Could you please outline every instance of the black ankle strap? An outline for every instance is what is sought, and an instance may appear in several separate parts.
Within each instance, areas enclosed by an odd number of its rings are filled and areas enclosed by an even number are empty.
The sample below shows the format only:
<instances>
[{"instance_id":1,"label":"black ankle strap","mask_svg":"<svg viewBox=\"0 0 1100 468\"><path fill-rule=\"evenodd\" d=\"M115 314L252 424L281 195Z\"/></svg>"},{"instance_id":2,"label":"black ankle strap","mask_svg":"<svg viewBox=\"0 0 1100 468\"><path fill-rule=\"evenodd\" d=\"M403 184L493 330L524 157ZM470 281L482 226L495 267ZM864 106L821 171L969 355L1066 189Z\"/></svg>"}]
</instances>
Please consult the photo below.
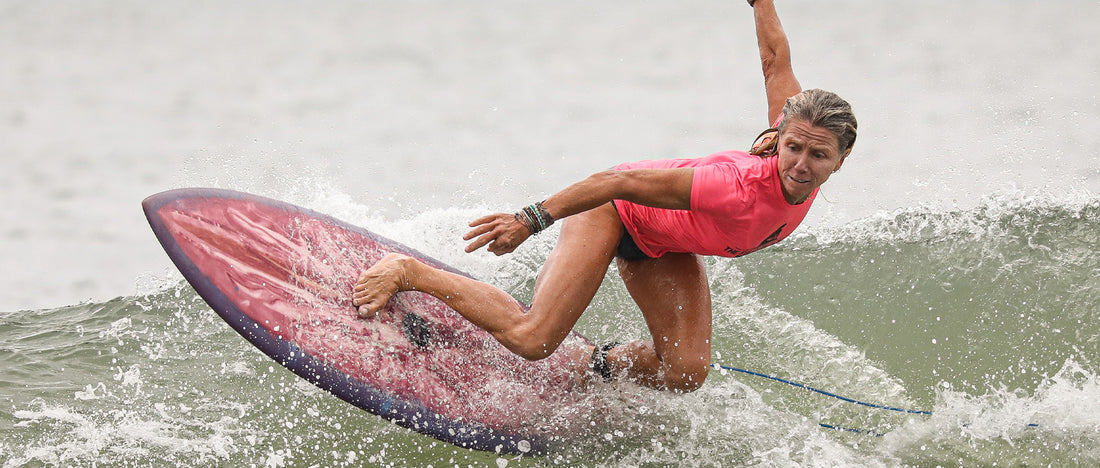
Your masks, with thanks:
<instances>
[{"instance_id":1,"label":"black ankle strap","mask_svg":"<svg viewBox=\"0 0 1100 468\"><path fill-rule=\"evenodd\" d=\"M621 344L617 342L612 342L603 345L594 347L590 363L592 370L606 382L612 381L614 377L610 365L607 360L608 352Z\"/></svg>"}]
</instances>

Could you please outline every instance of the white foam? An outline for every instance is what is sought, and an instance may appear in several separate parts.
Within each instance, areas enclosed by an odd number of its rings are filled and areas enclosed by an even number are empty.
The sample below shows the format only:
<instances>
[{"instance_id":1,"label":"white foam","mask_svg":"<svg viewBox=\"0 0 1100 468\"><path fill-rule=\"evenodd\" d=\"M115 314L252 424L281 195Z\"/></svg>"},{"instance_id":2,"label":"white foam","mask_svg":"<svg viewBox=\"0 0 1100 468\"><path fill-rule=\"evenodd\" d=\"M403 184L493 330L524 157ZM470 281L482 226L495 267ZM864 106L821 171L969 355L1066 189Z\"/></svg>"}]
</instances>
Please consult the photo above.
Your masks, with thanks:
<instances>
[{"instance_id":1,"label":"white foam","mask_svg":"<svg viewBox=\"0 0 1100 468\"><path fill-rule=\"evenodd\" d=\"M110 464L112 460L123 460L146 457L153 457L191 464L224 460L241 450L237 440L254 439L262 435L253 429L240 426L237 418L223 417L217 420L207 421L188 416L195 408L179 405L173 408L163 403L155 404L153 414L137 410L116 410L111 413L89 417L68 406L39 403L35 409L17 410L13 415L19 420L17 427L41 426L50 428L46 436L28 444L18 457L10 460L8 465L17 466L35 461L55 465L72 465L91 461Z\"/></svg>"},{"instance_id":2,"label":"white foam","mask_svg":"<svg viewBox=\"0 0 1100 468\"><path fill-rule=\"evenodd\" d=\"M616 447L615 466L662 465L691 466L712 466L716 464L735 466L883 466L876 455L863 452L849 445L847 441L819 428L815 422L797 414L778 410L764 401L761 394L749 386L735 380L726 380L709 384L689 395L674 396L663 394L647 398L648 411L630 417L636 421L627 422L619 421L621 430L611 429L603 434L600 450Z\"/></svg>"},{"instance_id":3,"label":"white foam","mask_svg":"<svg viewBox=\"0 0 1100 468\"><path fill-rule=\"evenodd\" d=\"M993 221L1022 212L1045 212L1055 209L1064 210L1069 216L1080 217L1082 211L1100 204L1099 196L1083 188L1067 187L1060 191L1026 192L1022 190L1004 190L982 196L974 207L962 209L926 203L911 207L879 212L867 217L847 222L841 225L828 225L801 228L791 240L810 237L824 245L844 241L912 242L930 238L972 238L995 237L1004 235L1006 226Z\"/></svg>"},{"instance_id":4,"label":"white foam","mask_svg":"<svg viewBox=\"0 0 1100 468\"><path fill-rule=\"evenodd\" d=\"M1056 375L1044 380L1033 393L1001 387L978 397L943 384L936 389L937 402L930 417L913 418L905 425L885 435L879 448L880 452L898 456L907 456L915 451L924 452L946 451L983 460L983 456L995 457L982 463L996 460L996 452L1010 446L1015 458L1027 453L1039 456L1038 460L1061 460L1069 464L1071 451L1075 466L1100 464L1100 378L1070 358ZM1040 456L1045 449L1053 459Z\"/></svg>"}]
</instances>

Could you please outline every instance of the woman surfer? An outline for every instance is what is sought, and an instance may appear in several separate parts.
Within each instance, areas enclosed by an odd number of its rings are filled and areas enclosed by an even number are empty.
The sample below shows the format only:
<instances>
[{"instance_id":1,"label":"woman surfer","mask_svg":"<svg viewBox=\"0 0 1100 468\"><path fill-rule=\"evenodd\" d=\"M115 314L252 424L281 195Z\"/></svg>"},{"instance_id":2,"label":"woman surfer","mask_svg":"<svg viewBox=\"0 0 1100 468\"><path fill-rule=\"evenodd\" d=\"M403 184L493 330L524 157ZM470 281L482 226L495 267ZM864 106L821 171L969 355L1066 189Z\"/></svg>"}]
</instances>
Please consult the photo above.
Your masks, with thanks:
<instances>
[{"instance_id":1,"label":"woman surfer","mask_svg":"<svg viewBox=\"0 0 1100 468\"><path fill-rule=\"evenodd\" d=\"M644 316L653 340L598 347L578 359L578 367L590 368L606 380L620 375L646 386L680 392L693 391L701 386L709 372L712 325L711 298L702 255L741 256L787 238L803 219L821 184L840 168L853 147L857 125L849 104L834 94L819 90L802 91L791 67L789 45L771 0L752 0L769 108L769 122L779 121L776 154L764 157L737 151L720 152L703 158L627 163L593 175L519 212L492 214L473 221L463 240L474 240L465 248L468 253L483 247L497 255L509 254L531 235L562 219L561 235L538 276L530 309L526 311L516 299L494 286L427 266L409 257L390 254L363 273L354 288L354 303L362 317L372 317L397 291L416 290L433 295L488 332L512 352L534 361L550 356L565 339L595 295L613 258L627 289Z\"/></svg>"}]
</instances>

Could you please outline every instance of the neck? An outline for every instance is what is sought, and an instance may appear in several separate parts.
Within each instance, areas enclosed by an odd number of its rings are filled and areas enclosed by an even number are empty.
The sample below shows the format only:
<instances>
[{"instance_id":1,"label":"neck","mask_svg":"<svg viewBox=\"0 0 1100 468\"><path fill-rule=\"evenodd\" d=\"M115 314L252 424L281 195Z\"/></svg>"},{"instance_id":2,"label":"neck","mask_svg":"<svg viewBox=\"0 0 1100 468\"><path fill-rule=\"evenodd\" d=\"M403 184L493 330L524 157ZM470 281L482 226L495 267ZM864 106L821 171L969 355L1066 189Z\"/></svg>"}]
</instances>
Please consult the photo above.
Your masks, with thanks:
<instances>
[{"instance_id":1,"label":"neck","mask_svg":"<svg viewBox=\"0 0 1100 468\"><path fill-rule=\"evenodd\" d=\"M812 190L810 194L800 198L795 198L793 195L789 194L785 188L781 187L782 192L786 202L791 205L798 205L803 203L813 194Z\"/></svg>"}]
</instances>

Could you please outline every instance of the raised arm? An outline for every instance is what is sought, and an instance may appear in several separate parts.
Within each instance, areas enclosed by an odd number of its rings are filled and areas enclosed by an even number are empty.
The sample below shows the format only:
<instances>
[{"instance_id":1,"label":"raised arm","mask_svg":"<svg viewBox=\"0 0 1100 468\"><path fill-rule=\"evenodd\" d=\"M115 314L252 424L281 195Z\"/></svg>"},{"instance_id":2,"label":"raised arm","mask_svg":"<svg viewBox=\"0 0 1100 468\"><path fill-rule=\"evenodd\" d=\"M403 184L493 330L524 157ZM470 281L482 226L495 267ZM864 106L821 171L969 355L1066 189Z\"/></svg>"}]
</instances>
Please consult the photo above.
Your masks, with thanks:
<instances>
[{"instance_id":1,"label":"raised arm","mask_svg":"<svg viewBox=\"0 0 1100 468\"><path fill-rule=\"evenodd\" d=\"M793 72L790 49L788 41L775 9L774 0L750 0L750 4L754 10L755 24L761 59L769 110L768 115L768 124L772 125L780 115L786 99L803 91Z\"/></svg>"},{"instance_id":2,"label":"raised arm","mask_svg":"<svg viewBox=\"0 0 1100 468\"><path fill-rule=\"evenodd\" d=\"M610 170L597 173L569 186L545 200L542 205L554 219L560 219L599 207L617 199L654 207L689 210L693 173L693 168L672 169L658 169ZM530 236L531 232L511 214L498 213L480 218L469 224L474 229L463 236L464 240L476 239L464 249L471 252L487 245L490 252L500 255L511 252Z\"/></svg>"}]
</instances>

